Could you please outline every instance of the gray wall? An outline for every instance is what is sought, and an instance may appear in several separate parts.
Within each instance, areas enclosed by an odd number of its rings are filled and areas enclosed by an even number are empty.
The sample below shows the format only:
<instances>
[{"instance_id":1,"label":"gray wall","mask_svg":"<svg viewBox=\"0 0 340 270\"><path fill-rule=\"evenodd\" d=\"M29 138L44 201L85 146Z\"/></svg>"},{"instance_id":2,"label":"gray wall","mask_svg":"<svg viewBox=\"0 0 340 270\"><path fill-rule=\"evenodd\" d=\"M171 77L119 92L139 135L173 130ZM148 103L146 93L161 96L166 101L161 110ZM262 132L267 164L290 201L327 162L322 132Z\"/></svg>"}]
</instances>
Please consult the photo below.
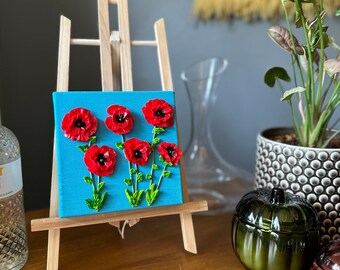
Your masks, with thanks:
<instances>
[{"instance_id":1,"label":"gray wall","mask_svg":"<svg viewBox=\"0 0 340 270\"><path fill-rule=\"evenodd\" d=\"M192 17L191 10L192 0L129 0L131 37L134 40L147 40L154 39L153 22L164 16L166 23L168 41L182 142L184 148L188 145L190 134L190 114L188 98L179 74L194 61L214 56L220 56L228 58L229 66L220 83L218 100L214 110L216 117L214 121L214 142L220 153L228 162L252 172L254 168L256 135L262 129L274 126L286 126L291 124L287 106L279 101L281 94L277 89L273 90L267 88L263 82L263 75L266 69L273 65L289 66L289 57L272 43L266 35L266 30L270 25L267 21L250 24L240 21L228 22L199 23ZM14 131L21 143L26 209L34 209L48 206L52 157L53 121L51 98L51 92L55 89L56 81L59 22L59 15L64 15L72 20L72 38L98 38L96 0L38 0L32 1L0 0L0 63L2 78L0 102L3 124ZM100 89L99 50L95 47L72 47L71 54L70 89ZM160 89L160 83L155 50L151 48L138 48L132 50L134 82L135 89ZM339 19L334 19L329 22L333 36L340 38ZM117 24L112 19L112 28Z\"/></svg>"}]
</instances>

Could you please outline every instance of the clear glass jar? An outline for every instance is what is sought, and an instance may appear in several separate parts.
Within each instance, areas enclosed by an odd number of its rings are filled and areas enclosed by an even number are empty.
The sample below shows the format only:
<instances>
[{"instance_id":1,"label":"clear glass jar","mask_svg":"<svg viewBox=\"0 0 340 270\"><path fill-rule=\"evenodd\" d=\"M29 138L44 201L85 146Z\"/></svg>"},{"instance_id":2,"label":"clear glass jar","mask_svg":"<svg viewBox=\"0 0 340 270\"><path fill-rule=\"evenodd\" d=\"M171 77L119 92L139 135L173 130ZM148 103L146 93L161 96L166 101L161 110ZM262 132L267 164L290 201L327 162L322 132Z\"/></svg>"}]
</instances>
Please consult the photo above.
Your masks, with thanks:
<instances>
[{"instance_id":1,"label":"clear glass jar","mask_svg":"<svg viewBox=\"0 0 340 270\"><path fill-rule=\"evenodd\" d=\"M5 270L9 269L14 270L21 269L27 261L28 253L25 214L23 200L23 187L21 165L21 160L19 143L15 135L7 128L0 125L0 269Z\"/></svg>"}]
</instances>

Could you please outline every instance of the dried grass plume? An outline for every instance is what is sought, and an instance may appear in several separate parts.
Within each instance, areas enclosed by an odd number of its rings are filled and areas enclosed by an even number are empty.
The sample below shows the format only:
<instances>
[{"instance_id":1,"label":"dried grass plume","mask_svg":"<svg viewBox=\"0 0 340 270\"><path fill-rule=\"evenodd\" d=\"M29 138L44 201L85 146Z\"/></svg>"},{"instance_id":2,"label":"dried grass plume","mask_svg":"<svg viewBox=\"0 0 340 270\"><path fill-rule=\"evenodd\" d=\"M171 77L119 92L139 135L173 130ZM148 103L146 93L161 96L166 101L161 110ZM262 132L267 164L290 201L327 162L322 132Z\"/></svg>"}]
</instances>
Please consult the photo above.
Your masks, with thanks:
<instances>
[{"instance_id":1,"label":"dried grass plume","mask_svg":"<svg viewBox=\"0 0 340 270\"><path fill-rule=\"evenodd\" d=\"M263 20L277 20L283 16L282 11L281 1L277 0L202 0L194 0L193 7L193 14L199 19L204 21L217 20L229 20L235 18L242 19L246 21ZM324 2L324 8L328 15L332 17L335 11L340 8L340 0L328 0ZM294 15L294 7L293 3L287 3L287 8L291 17ZM313 8L311 4L304 5L306 14L311 13Z\"/></svg>"}]
</instances>

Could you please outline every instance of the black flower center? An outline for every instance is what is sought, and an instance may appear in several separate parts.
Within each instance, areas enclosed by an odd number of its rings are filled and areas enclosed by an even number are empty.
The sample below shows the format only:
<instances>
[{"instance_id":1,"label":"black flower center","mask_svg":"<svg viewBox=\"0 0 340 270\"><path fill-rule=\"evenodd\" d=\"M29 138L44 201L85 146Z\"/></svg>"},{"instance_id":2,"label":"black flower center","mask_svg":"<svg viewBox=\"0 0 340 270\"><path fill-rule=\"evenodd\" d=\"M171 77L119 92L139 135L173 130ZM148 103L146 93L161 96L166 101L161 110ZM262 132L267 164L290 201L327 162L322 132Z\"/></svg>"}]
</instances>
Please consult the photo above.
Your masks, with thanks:
<instances>
[{"instance_id":1,"label":"black flower center","mask_svg":"<svg viewBox=\"0 0 340 270\"><path fill-rule=\"evenodd\" d=\"M116 115L116 120L118 123L122 123L125 122L125 116L123 114L120 114Z\"/></svg>"},{"instance_id":2,"label":"black flower center","mask_svg":"<svg viewBox=\"0 0 340 270\"><path fill-rule=\"evenodd\" d=\"M158 117L165 117L165 115L166 115L162 109L159 109L155 111L155 115Z\"/></svg>"},{"instance_id":3,"label":"black flower center","mask_svg":"<svg viewBox=\"0 0 340 270\"><path fill-rule=\"evenodd\" d=\"M96 160L100 165L105 165L105 163L107 160L104 155L105 154L99 154Z\"/></svg>"},{"instance_id":4,"label":"black flower center","mask_svg":"<svg viewBox=\"0 0 340 270\"><path fill-rule=\"evenodd\" d=\"M137 160L138 159L142 158L142 152L139 150L135 150L134 152L134 156Z\"/></svg>"},{"instance_id":5,"label":"black flower center","mask_svg":"<svg viewBox=\"0 0 340 270\"><path fill-rule=\"evenodd\" d=\"M170 146L166 148L166 150L169 156L172 158L176 152L174 148Z\"/></svg>"},{"instance_id":6,"label":"black flower center","mask_svg":"<svg viewBox=\"0 0 340 270\"><path fill-rule=\"evenodd\" d=\"M86 126L86 124L81 120L83 119L78 119L78 120L74 122L74 127L81 128L87 127Z\"/></svg>"}]
</instances>

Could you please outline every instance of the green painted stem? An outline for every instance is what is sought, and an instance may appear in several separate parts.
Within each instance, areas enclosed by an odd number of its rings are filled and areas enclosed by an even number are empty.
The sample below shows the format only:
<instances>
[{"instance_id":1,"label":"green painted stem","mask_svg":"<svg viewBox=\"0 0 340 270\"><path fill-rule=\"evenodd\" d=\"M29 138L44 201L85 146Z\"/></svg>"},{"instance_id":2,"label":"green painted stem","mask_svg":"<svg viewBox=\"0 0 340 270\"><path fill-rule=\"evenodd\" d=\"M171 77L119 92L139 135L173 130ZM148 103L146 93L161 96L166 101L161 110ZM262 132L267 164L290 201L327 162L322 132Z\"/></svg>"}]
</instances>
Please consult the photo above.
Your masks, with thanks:
<instances>
[{"instance_id":1,"label":"green painted stem","mask_svg":"<svg viewBox=\"0 0 340 270\"><path fill-rule=\"evenodd\" d=\"M153 182L153 171L154 173L153 165L155 160L155 156L154 141L156 137L156 133L153 131L153 134L151 143L153 147L152 148L152 163L150 172L151 178L152 179L148 181L150 181L149 185L150 189ZM153 130L156 128L154 126L154 129Z\"/></svg>"},{"instance_id":2,"label":"green painted stem","mask_svg":"<svg viewBox=\"0 0 340 270\"><path fill-rule=\"evenodd\" d=\"M150 188L153 183L153 173L154 171L153 166L155 163L154 164L155 160L155 151L153 151L152 154L152 162L150 174L151 176L151 180L148 181L150 181L149 186Z\"/></svg>"},{"instance_id":3,"label":"green painted stem","mask_svg":"<svg viewBox=\"0 0 340 270\"><path fill-rule=\"evenodd\" d=\"M138 182L137 178L138 170L138 166L139 165L135 164L136 173L135 174L135 190L137 193L138 189Z\"/></svg>"},{"instance_id":4,"label":"green painted stem","mask_svg":"<svg viewBox=\"0 0 340 270\"><path fill-rule=\"evenodd\" d=\"M93 174L94 173L90 172L90 176L91 178L93 191L96 191L96 187L95 187Z\"/></svg>"},{"instance_id":5,"label":"green painted stem","mask_svg":"<svg viewBox=\"0 0 340 270\"><path fill-rule=\"evenodd\" d=\"M132 168L131 163L132 162L128 161L129 175L132 182L132 178L131 169ZM125 142L125 138L124 134L121 134L121 138L123 145ZM132 189L132 193L134 193L134 187L133 182L131 185ZM124 155L126 159L125 152L124 154Z\"/></svg>"},{"instance_id":6,"label":"green painted stem","mask_svg":"<svg viewBox=\"0 0 340 270\"><path fill-rule=\"evenodd\" d=\"M97 189L98 189L100 182L101 178L102 177L98 176L97 181Z\"/></svg>"},{"instance_id":7,"label":"green painted stem","mask_svg":"<svg viewBox=\"0 0 340 270\"><path fill-rule=\"evenodd\" d=\"M157 185L157 189L159 189L163 178L163 175L167 167L167 165L164 165L164 167L161 174Z\"/></svg>"},{"instance_id":8,"label":"green painted stem","mask_svg":"<svg viewBox=\"0 0 340 270\"><path fill-rule=\"evenodd\" d=\"M134 193L134 185L132 180L133 180L132 174L131 171L132 168L131 163L132 162L128 161L129 171L130 178L132 182L131 185L132 189L132 193Z\"/></svg>"}]
</instances>

